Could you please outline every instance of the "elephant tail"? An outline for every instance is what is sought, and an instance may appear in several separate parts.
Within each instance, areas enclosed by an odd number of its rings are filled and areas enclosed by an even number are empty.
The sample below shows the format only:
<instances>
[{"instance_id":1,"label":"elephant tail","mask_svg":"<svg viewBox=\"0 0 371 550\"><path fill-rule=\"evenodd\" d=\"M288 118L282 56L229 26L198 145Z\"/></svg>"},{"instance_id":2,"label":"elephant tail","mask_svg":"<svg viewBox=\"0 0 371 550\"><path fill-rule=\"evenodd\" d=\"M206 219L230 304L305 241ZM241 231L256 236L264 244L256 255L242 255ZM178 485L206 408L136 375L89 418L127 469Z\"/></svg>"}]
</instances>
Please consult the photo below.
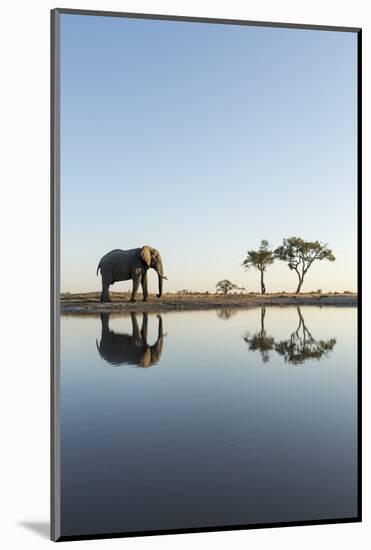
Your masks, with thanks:
<instances>
[{"instance_id":1,"label":"elephant tail","mask_svg":"<svg viewBox=\"0 0 371 550\"><path fill-rule=\"evenodd\" d=\"M100 262L99 264L96 271L96 275L98 276L98 274L100 267Z\"/></svg>"}]
</instances>

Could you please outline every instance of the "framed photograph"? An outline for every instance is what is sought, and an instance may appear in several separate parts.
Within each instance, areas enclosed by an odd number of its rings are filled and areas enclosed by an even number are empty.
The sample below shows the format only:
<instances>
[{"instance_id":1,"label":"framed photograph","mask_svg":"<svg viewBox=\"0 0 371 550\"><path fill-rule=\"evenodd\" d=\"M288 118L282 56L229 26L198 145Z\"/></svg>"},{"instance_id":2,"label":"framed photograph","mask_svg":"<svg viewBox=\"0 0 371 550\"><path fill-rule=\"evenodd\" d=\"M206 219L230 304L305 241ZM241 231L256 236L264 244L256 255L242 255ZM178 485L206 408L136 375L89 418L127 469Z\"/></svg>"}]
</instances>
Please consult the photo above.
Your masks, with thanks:
<instances>
[{"instance_id":1,"label":"framed photograph","mask_svg":"<svg viewBox=\"0 0 371 550\"><path fill-rule=\"evenodd\" d=\"M51 148L52 230L51 491L52 539L56 541L361 521L361 416L360 293L361 139L361 29L356 28L58 9L51 12Z\"/></svg>"}]
</instances>

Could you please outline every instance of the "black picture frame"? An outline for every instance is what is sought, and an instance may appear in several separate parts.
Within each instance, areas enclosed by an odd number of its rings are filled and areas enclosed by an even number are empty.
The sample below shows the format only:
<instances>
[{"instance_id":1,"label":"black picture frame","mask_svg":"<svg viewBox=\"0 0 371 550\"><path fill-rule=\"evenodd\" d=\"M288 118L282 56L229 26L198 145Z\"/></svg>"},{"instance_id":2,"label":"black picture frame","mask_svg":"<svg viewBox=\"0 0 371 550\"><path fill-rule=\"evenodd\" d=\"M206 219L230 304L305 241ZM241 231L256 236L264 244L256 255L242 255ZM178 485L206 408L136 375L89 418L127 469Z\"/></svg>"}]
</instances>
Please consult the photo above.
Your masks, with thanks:
<instances>
[{"instance_id":1,"label":"black picture frame","mask_svg":"<svg viewBox=\"0 0 371 550\"><path fill-rule=\"evenodd\" d=\"M209 18L138 13L56 8L51 11L51 176L51 247L50 252L51 292L50 296L51 308L51 383L50 390L51 402L50 431L51 441L50 455L51 463L51 540L58 541L130 537L207 532L256 529L277 527L302 526L362 522L362 516L362 323L362 154L362 29L355 27L329 26L310 24L295 24L291 23ZM60 501L60 433L59 414L60 398L59 394L60 378L60 306L59 302L60 286L60 106L60 19L62 14L155 20L178 21L206 24L220 24L244 26L276 27L281 28L355 33L357 37L357 223L358 227L357 238L357 273L358 289L357 330L357 413L358 430L357 439L358 470L357 474L358 492L358 512L355 517L333 518L315 520L223 526L207 526L200 528L162 529L147 531L82 534L78 536L66 536L61 534Z\"/></svg>"}]
</instances>

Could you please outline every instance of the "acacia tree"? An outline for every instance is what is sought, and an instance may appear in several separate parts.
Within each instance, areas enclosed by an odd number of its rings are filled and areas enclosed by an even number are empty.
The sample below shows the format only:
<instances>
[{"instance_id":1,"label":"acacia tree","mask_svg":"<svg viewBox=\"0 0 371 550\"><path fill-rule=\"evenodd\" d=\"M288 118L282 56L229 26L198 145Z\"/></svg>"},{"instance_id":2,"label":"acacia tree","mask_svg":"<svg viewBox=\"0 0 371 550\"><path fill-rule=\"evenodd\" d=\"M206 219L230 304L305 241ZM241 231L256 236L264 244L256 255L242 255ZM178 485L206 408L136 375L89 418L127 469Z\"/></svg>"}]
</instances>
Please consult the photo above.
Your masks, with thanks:
<instances>
[{"instance_id":1,"label":"acacia tree","mask_svg":"<svg viewBox=\"0 0 371 550\"><path fill-rule=\"evenodd\" d=\"M241 288L237 285L226 279L219 281L216 285L216 289L218 293L225 294L233 290L245 290L242 286Z\"/></svg>"},{"instance_id":2,"label":"acacia tree","mask_svg":"<svg viewBox=\"0 0 371 550\"><path fill-rule=\"evenodd\" d=\"M283 244L274 251L274 256L278 259L286 262L290 270L296 271L298 278L298 286L296 290L296 294L300 293L304 278L314 261L321 260L335 261L335 257L327 245L318 241L305 241L298 237L290 237L292 238L283 239Z\"/></svg>"},{"instance_id":3,"label":"acacia tree","mask_svg":"<svg viewBox=\"0 0 371 550\"><path fill-rule=\"evenodd\" d=\"M261 272L260 273L261 294L266 294L266 288L264 282L264 273L269 265L271 265L274 261L274 255L273 251L269 249L269 245L268 241L263 239L258 250L251 250L247 252L247 256L242 264L246 270L250 269L252 267Z\"/></svg>"}]
</instances>

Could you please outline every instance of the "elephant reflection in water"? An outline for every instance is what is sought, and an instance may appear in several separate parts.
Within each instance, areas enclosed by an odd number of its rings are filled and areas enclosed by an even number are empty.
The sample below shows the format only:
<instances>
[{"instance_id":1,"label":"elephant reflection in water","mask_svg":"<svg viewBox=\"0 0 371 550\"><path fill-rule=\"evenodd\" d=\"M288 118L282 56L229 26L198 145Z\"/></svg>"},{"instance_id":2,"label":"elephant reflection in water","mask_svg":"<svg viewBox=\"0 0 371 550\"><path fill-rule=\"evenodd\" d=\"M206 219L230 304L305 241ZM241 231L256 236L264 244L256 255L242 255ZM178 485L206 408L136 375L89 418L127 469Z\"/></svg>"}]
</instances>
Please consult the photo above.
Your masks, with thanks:
<instances>
[{"instance_id":1,"label":"elephant reflection in water","mask_svg":"<svg viewBox=\"0 0 371 550\"><path fill-rule=\"evenodd\" d=\"M159 362L163 347L163 325L161 316L157 314L158 322L158 333L156 342L151 346L147 344L148 322L148 317L147 313L142 313L142 325L140 330L136 313L131 313L132 334L117 333L110 329L109 324L109 314L101 313L101 338L100 343L96 342L97 348L101 357L109 363L116 366L125 364L134 365L144 368L148 368Z\"/></svg>"},{"instance_id":2,"label":"elephant reflection in water","mask_svg":"<svg viewBox=\"0 0 371 550\"><path fill-rule=\"evenodd\" d=\"M261 311L261 329L253 337L245 336L244 341L249 344L249 350L254 351L259 350L264 363L269 362L269 351L274 351L284 358L285 362L296 364L302 364L307 360L319 360L328 356L333 349L336 343L336 338L325 340L316 340L309 331L305 323L300 307L297 307L299 322L297 328L291 335L289 339L278 341L276 342L273 337L267 336L264 324L265 312L265 307Z\"/></svg>"},{"instance_id":3,"label":"elephant reflection in water","mask_svg":"<svg viewBox=\"0 0 371 550\"><path fill-rule=\"evenodd\" d=\"M267 335L266 332L264 323L266 311L264 307L261 310L261 326L260 331L251 337L247 334L244 338L244 340L249 346L249 350L254 351L259 350L262 360L265 363L269 361L269 352L274 349L274 341L273 337Z\"/></svg>"}]
</instances>

